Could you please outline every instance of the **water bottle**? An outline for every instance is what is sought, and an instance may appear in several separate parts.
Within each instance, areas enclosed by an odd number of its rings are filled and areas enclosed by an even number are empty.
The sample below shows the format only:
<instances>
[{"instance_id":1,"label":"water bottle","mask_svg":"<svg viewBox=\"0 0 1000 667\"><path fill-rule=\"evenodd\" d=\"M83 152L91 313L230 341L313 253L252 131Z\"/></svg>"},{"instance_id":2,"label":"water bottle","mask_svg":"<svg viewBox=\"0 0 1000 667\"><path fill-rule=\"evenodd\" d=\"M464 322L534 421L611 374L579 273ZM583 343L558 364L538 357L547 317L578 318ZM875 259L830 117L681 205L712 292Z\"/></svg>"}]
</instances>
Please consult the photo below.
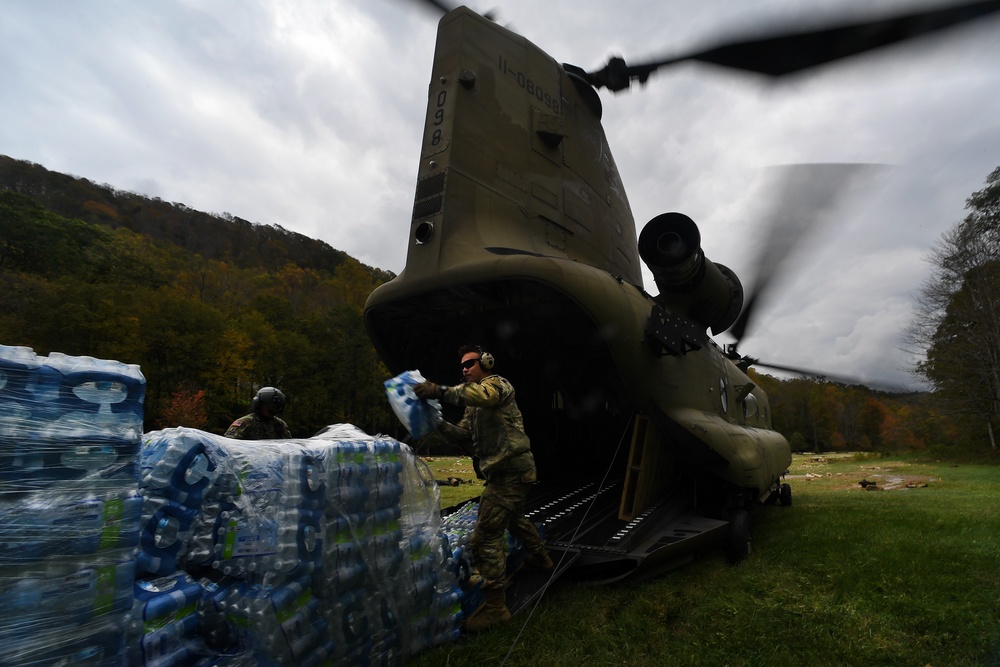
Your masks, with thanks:
<instances>
[{"instance_id":1,"label":"water bottle","mask_svg":"<svg viewBox=\"0 0 1000 667\"><path fill-rule=\"evenodd\" d=\"M367 581L368 566L363 555L361 545L343 533L337 534L328 529L327 535L336 534L338 539L326 542L328 546L324 549L323 580L324 597L334 597L340 593L362 585Z\"/></svg>"},{"instance_id":2,"label":"water bottle","mask_svg":"<svg viewBox=\"0 0 1000 667\"><path fill-rule=\"evenodd\" d=\"M61 394L60 399L69 410L79 410L90 415L100 411L113 412L121 417L117 421L121 426L137 421L140 434L146 381L137 365L130 365L111 360L101 360L86 356L75 357L53 352L47 357L46 364L60 372L69 391Z\"/></svg>"},{"instance_id":3,"label":"water bottle","mask_svg":"<svg viewBox=\"0 0 1000 667\"><path fill-rule=\"evenodd\" d=\"M323 537L322 512L315 510L295 510L279 512L276 551L273 566L267 574L271 576L264 583L274 584L278 583L278 575L285 578L311 574L322 567L323 559Z\"/></svg>"},{"instance_id":4,"label":"water bottle","mask_svg":"<svg viewBox=\"0 0 1000 667\"><path fill-rule=\"evenodd\" d=\"M326 490L324 457L312 452L297 450L285 453L284 458L283 480L284 478L283 497L285 507L291 509L304 509L309 510L322 509L326 504L325 490Z\"/></svg>"},{"instance_id":5,"label":"water bottle","mask_svg":"<svg viewBox=\"0 0 1000 667\"><path fill-rule=\"evenodd\" d=\"M144 622L159 621L168 617L173 618L192 613L196 605L206 593L200 581L194 579L185 572L178 572L173 574L156 578L141 578L134 582L133 592L135 603L134 612L137 618ZM159 622L146 626L155 628L165 623ZM176 613L187 608L186 614Z\"/></svg>"},{"instance_id":6,"label":"water bottle","mask_svg":"<svg viewBox=\"0 0 1000 667\"><path fill-rule=\"evenodd\" d=\"M397 461L384 460L374 463L373 475L374 479L373 501L371 504L374 509L382 509L399 506L401 497L403 493L403 485L400 479L400 475L402 471L402 465Z\"/></svg>"},{"instance_id":7,"label":"water bottle","mask_svg":"<svg viewBox=\"0 0 1000 667\"><path fill-rule=\"evenodd\" d=\"M302 645L289 642L285 633L295 631L302 635L310 634L304 628L311 623L312 616L318 613L318 603L311 594L309 577L306 577L278 587L263 586L258 584L238 584L232 588L224 603L231 625L241 629L243 644L250 649L261 649L270 659L291 664L295 660L294 649L304 650Z\"/></svg>"},{"instance_id":8,"label":"water bottle","mask_svg":"<svg viewBox=\"0 0 1000 667\"><path fill-rule=\"evenodd\" d=\"M389 666L399 664L405 657L403 631L400 622L400 618L409 619L409 609L402 610L393 593L382 590L376 595L371 618L372 623L371 646L371 664Z\"/></svg>"},{"instance_id":9,"label":"water bottle","mask_svg":"<svg viewBox=\"0 0 1000 667\"><path fill-rule=\"evenodd\" d=\"M141 459L140 486L146 494L162 496L196 509L200 507L206 494L218 476L219 471L206 444L208 435L192 429L175 428L148 434L143 445Z\"/></svg>"},{"instance_id":10,"label":"water bottle","mask_svg":"<svg viewBox=\"0 0 1000 667\"><path fill-rule=\"evenodd\" d=\"M121 667L124 663L124 634L122 624L117 621L100 621L86 624L78 627L37 630L29 635L5 638L3 651L0 655L0 667L51 667L55 665L71 665L75 667Z\"/></svg>"},{"instance_id":11,"label":"water bottle","mask_svg":"<svg viewBox=\"0 0 1000 667\"><path fill-rule=\"evenodd\" d=\"M236 644L237 640L232 628L226 619L225 602L237 580L226 578L214 579L206 576L199 579L199 583L204 591L204 594L197 604L197 612L202 621L201 635L206 643L213 651L226 652Z\"/></svg>"},{"instance_id":12,"label":"water bottle","mask_svg":"<svg viewBox=\"0 0 1000 667\"><path fill-rule=\"evenodd\" d=\"M29 477L32 470L42 468L41 453L29 446L31 410L35 403L29 390L40 363L32 348L0 345L0 490L0 500L14 498L14 493L23 491L22 481Z\"/></svg>"},{"instance_id":13,"label":"water bottle","mask_svg":"<svg viewBox=\"0 0 1000 667\"><path fill-rule=\"evenodd\" d=\"M72 432L67 432L69 452L62 457L62 465L68 468L84 469L89 473L108 467L119 459L132 460L137 453L142 433L145 380L138 366L90 357L74 357L54 352L46 359L46 367L57 370L63 376L58 401L64 413L62 420ZM134 468L125 467L121 474L135 474Z\"/></svg>"},{"instance_id":14,"label":"water bottle","mask_svg":"<svg viewBox=\"0 0 1000 667\"><path fill-rule=\"evenodd\" d=\"M320 643L305 656L300 659L300 663L301 667L325 667L334 664L333 660L336 648L335 642L331 639L324 640L321 638Z\"/></svg>"},{"instance_id":15,"label":"water bottle","mask_svg":"<svg viewBox=\"0 0 1000 667\"><path fill-rule=\"evenodd\" d=\"M197 613L192 612L172 619L161 625L148 629L139 639L137 643L129 646L129 664L139 667L182 667L189 664L197 653L204 652L203 644L198 635L200 627L200 618Z\"/></svg>"},{"instance_id":16,"label":"water bottle","mask_svg":"<svg viewBox=\"0 0 1000 667\"><path fill-rule=\"evenodd\" d=\"M220 556L222 551L222 542L226 534L224 521L228 517L228 513L224 516L224 511L219 503L205 501L201 506L201 510L192 527L192 534L185 551L181 558L181 566L185 569L203 567L210 567L212 562Z\"/></svg>"},{"instance_id":17,"label":"water bottle","mask_svg":"<svg viewBox=\"0 0 1000 667\"><path fill-rule=\"evenodd\" d=\"M357 514L367 511L368 498L370 493L367 483L368 467L364 464L358 464L352 461L339 461L330 477L333 481L328 489L327 513L332 516L340 514ZM346 447L352 447L349 442Z\"/></svg>"},{"instance_id":18,"label":"water bottle","mask_svg":"<svg viewBox=\"0 0 1000 667\"><path fill-rule=\"evenodd\" d=\"M288 651L296 662L300 663L321 645L324 637L328 635L327 625L322 615L321 602L315 598L311 598L287 617L278 616L280 623L281 632L280 637Z\"/></svg>"},{"instance_id":19,"label":"water bottle","mask_svg":"<svg viewBox=\"0 0 1000 667\"><path fill-rule=\"evenodd\" d=\"M372 514L374 520L369 553L373 571L380 577L392 577L398 573L404 560L404 555L401 546L403 535L398 519L400 511L396 508L392 510L383 510Z\"/></svg>"},{"instance_id":20,"label":"water bottle","mask_svg":"<svg viewBox=\"0 0 1000 667\"><path fill-rule=\"evenodd\" d=\"M0 402L14 401L21 402L28 400L26 388L34 372L40 365L39 359L32 348L28 347L0 345Z\"/></svg>"},{"instance_id":21,"label":"water bottle","mask_svg":"<svg viewBox=\"0 0 1000 667\"><path fill-rule=\"evenodd\" d=\"M197 510L168 499L149 496L144 498L142 523L139 542L140 551L135 560L140 572L163 575L170 574L178 569L180 559L184 554L191 536L194 523L199 514Z\"/></svg>"},{"instance_id":22,"label":"water bottle","mask_svg":"<svg viewBox=\"0 0 1000 667\"><path fill-rule=\"evenodd\" d=\"M219 530L225 533L219 537L222 548L218 558L212 562L212 567L224 575L245 577L265 573L273 564L276 551L278 526L275 516L268 512L262 512L249 510L245 513L235 513L226 516Z\"/></svg>"},{"instance_id":23,"label":"water bottle","mask_svg":"<svg viewBox=\"0 0 1000 667\"><path fill-rule=\"evenodd\" d=\"M360 651L366 651L370 646L370 634L371 630L370 609L367 603L368 593L365 588L356 588L336 596L328 608L327 619L337 650L338 663L345 662Z\"/></svg>"},{"instance_id":24,"label":"water bottle","mask_svg":"<svg viewBox=\"0 0 1000 667\"><path fill-rule=\"evenodd\" d=\"M96 570L96 591L93 612L93 618L105 616L123 621L133 604L133 584L135 577L136 563L130 552L126 552L127 559L110 565L98 566Z\"/></svg>"},{"instance_id":25,"label":"water bottle","mask_svg":"<svg viewBox=\"0 0 1000 667\"><path fill-rule=\"evenodd\" d=\"M61 415L58 400L62 377L58 372L43 365L44 359L37 357L31 348L0 346L0 382L4 383L0 391L0 500L13 500L33 491L47 487L52 481L48 470L53 457L58 455L58 451L47 438L40 435L49 425L57 422Z\"/></svg>"},{"instance_id":26,"label":"water bottle","mask_svg":"<svg viewBox=\"0 0 1000 667\"><path fill-rule=\"evenodd\" d=\"M85 563L71 558L53 559L24 566L11 566L4 568L4 574L0 581L0 598L5 602L0 608L0 628L25 627L37 632L50 628L71 628L93 621L110 619L122 622L132 604L132 581L136 564L128 553L112 552L102 557L95 557Z\"/></svg>"}]
</instances>

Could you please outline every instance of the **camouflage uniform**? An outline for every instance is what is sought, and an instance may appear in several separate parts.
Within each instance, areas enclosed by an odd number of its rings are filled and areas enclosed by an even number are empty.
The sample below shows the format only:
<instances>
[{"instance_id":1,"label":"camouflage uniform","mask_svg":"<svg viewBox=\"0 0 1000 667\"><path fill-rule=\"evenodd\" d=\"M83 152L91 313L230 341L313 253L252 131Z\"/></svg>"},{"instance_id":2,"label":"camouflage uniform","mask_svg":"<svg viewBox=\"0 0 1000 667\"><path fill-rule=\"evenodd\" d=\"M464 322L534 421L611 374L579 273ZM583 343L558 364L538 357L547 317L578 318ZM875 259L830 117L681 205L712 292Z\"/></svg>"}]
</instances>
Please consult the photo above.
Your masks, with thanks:
<instances>
[{"instance_id":1,"label":"camouflage uniform","mask_svg":"<svg viewBox=\"0 0 1000 667\"><path fill-rule=\"evenodd\" d=\"M521 413L514 399L514 389L510 382L497 375L489 375L478 383L472 382L442 389L442 401L466 407L463 418L457 426L444 422L440 430L447 440L459 445L470 455L479 457L481 470L488 483L481 497L477 523L472 539L473 556L484 582L484 588L502 587L505 573L504 531L508 530L520 540L528 554L547 557L544 545L533 523L524 516L523 509L528 492L536 480L536 470L529 439L524 430Z\"/></svg>"},{"instance_id":2,"label":"camouflage uniform","mask_svg":"<svg viewBox=\"0 0 1000 667\"><path fill-rule=\"evenodd\" d=\"M251 413L234 421L225 433L225 437L247 440L258 440L291 439L291 433L286 423L278 417L268 418L256 413Z\"/></svg>"}]
</instances>

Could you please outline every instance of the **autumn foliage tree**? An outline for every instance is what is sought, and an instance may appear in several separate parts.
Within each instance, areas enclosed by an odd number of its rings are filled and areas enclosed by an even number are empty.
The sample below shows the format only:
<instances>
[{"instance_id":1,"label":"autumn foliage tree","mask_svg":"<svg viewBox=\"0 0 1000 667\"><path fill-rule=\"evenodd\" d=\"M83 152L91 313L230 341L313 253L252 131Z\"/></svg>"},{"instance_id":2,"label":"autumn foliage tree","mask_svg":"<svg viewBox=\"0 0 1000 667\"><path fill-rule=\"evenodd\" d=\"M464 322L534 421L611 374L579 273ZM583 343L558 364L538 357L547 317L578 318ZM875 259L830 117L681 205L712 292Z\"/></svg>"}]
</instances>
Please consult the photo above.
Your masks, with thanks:
<instances>
[{"instance_id":1,"label":"autumn foliage tree","mask_svg":"<svg viewBox=\"0 0 1000 667\"><path fill-rule=\"evenodd\" d=\"M222 433L236 417L248 413L251 399L261 386L279 386L289 399L284 415L296 437L309 437L328 423L347 422L373 433L404 434L386 402L382 382L389 376L367 338L361 314L366 297L379 284L392 277L309 239L267 226L217 218L182 207L143 199L28 166L27 172L5 177L19 189L3 188L4 169L11 166L0 159L0 344L31 346L39 354L57 352L138 363L146 379L145 428L188 426ZM244 246L228 255L226 230ZM155 233L138 233L154 225L154 218L164 222ZM50 206L82 217L67 217Z\"/></svg>"},{"instance_id":2,"label":"autumn foliage tree","mask_svg":"<svg viewBox=\"0 0 1000 667\"><path fill-rule=\"evenodd\" d=\"M172 393L169 400L162 410L160 420L162 426L167 427L183 425L192 428L205 429L208 424L208 416L205 406L205 389L194 392L182 390Z\"/></svg>"}]
</instances>

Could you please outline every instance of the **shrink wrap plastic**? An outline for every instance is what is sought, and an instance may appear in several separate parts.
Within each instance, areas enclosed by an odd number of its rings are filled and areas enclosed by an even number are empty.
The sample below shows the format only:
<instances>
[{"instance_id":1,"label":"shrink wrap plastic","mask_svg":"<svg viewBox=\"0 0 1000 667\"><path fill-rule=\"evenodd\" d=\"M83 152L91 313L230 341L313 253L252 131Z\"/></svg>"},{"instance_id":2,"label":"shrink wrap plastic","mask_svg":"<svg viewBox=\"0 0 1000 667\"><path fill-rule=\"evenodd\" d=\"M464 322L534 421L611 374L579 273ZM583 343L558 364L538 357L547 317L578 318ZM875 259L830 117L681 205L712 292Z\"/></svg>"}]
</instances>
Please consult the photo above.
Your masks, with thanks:
<instances>
[{"instance_id":1,"label":"shrink wrap plastic","mask_svg":"<svg viewBox=\"0 0 1000 667\"><path fill-rule=\"evenodd\" d=\"M133 602L134 557L143 502L137 490L137 456L141 441L145 380L136 365L53 353L47 357L36 355L31 348L0 346L0 648L0 666L49 666L59 664L116 667L124 663L124 632Z\"/></svg>"},{"instance_id":2,"label":"shrink wrap plastic","mask_svg":"<svg viewBox=\"0 0 1000 667\"><path fill-rule=\"evenodd\" d=\"M238 441L187 428L173 428L145 434L140 459L140 488L144 498L138 554L136 596L129 665L194 664L184 661L207 655L254 665L401 664L408 656L458 637L462 596L446 533L442 533L438 489L427 468L406 445L388 437L368 435L350 425L334 425L309 440Z\"/></svg>"},{"instance_id":3,"label":"shrink wrap plastic","mask_svg":"<svg viewBox=\"0 0 1000 667\"><path fill-rule=\"evenodd\" d=\"M407 446L387 437L368 435L350 425L333 425L311 439L245 442L182 427L142 434L145 381L137 366L54 353L44 358L28 348L0 347L0 667L49 667L53 665L195 667L361 664L398 664L424 649L457 638L464 600L459 584L468 574L468 557L450 543L465 533L450 533L442 524L437 487L426 467Z\"/></svg>"}]
</instances>

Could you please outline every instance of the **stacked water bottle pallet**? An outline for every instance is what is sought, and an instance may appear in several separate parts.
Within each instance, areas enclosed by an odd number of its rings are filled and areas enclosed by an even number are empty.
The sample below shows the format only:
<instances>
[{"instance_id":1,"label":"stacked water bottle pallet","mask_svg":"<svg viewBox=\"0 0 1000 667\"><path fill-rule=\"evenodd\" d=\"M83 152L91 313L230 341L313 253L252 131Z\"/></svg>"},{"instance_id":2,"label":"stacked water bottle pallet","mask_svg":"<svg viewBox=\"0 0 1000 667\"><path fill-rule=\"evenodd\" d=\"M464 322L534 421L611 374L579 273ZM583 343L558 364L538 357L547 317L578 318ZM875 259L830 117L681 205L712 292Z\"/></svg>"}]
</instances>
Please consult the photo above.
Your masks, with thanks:
<instances>
[{"instance_id":1,"label":"stacked water bottle pallet","mask_svg":"<svg viewBox=\"0 0 1000 667\"><path fill-rule=\"evenodd\" d=\"M44 358L29 348L0 346L0 601L0 666L84 665L90 667L117 667L122 664L124 630L131 604L142 497L136 493L137 456L141 440L145 381L137 366L54 353Z\"/></svg>"},{"instance_id":2,"label":"stacked water bottle pallet","mask_svg":"<svg viewBox=\"0 0 1000 667\"><path fill-rule=\"evenodd\" d=\"M453 639L459 634L461 595L441 526L435 484L409 448L390 438L370 436L347 426L308 440L243 442L177 427L145 434L141 457L140 486L144 498L137 584L137 609L130 665L189 665L192 656L212 656L209 664L304 665L347 664L396 664L421 650ZM163 614L150 608L158 598L170 599Z\"/></svg>"}]
</instances>

